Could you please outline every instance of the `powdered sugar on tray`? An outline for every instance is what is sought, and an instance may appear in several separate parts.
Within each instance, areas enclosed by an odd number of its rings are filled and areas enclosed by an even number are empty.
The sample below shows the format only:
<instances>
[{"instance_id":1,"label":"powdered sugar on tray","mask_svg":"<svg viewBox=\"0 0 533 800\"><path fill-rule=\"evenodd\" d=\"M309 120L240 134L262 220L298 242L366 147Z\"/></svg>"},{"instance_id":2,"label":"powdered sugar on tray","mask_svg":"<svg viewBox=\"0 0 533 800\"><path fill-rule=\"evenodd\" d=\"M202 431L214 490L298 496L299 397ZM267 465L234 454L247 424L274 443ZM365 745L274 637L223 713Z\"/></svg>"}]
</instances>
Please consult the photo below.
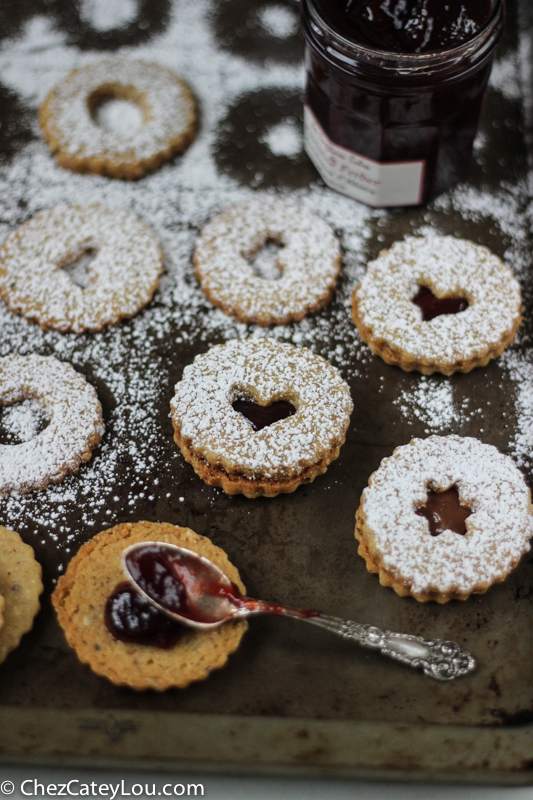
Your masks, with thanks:
<instances>
[{"instance_id":1,"label":"powdered sugar on tray","mask_svg":"<svg viewBox=\"0 0 533 800\"><path fill-rule=\"evenodd\" d=\"M52 87L73 69L97 62L102 54L73 48L48 16L35 16L24 25L18 38L0 43L0 80L32 114L34 139L11 159L0 163L0 234L3 238L36 213L62 203L99 203L133 212L153 229L163 245L165 271L152 304L131 320L101 333L80 336L43 330L0 305L0 354L53 354L87 376L102 398L107 431L102 443L79 474L39 494L39 500L14 496L0 500L1 522L30 536L41 525L47 538L66 550L76 547L84 536L135 515L152 498L158 498L161 477L171 475L184 460L172 441L168 410L173 386L194 353L206 351L208 345L236 338L271 338L306 347L329 360L354 387L365 387L379 369L385 377L375 390L388 397L399 424L414 419L433 432L458 424L470 410L430 379L398 389L402 373L378 362L361 342L350 318L351 291L364 272L366 263L407 232L464 235L489 246L505 259L524 286L530 265L527 225L523 218L524 186L508 175L484 189L458 187L398 227L394 213L371 210L316 183L291 193L282 181L276 193L288 197L328 222L340 240L344 260L336 293L329 308L290 325L262 329L240 323L210 305L194 276L192 257L199 232L216 213L253 195L252 189L219 172L215 157L219 124L243 95L263 89L301 91L304 77L302 67L269 60L262 66L252 65L237 54L221 48L214 35L207 0L179 0L165 31L140 46L121 48L116 55L153 62L172 70L190 84L202 113L198 137L184 154L139 182L131 183L63 171L51 156L38 128L37 111ZM527 391L533 396L533 370L518 346L502 359L497 374L517 399L517 428L510 427L508 446L525 466L533 449L533 421L527 417ZM294 122L276 122L277 128L257 130L275 159L290 156L296 146ZM508 83L520 78L521 59L496 71L493 89L507 102L514 102ZM115 15L104 20L102 9L108 5L94 1L83 6L95 29L105 30L128 22ZM263 29L279 39L292 33L281 4L274 14L263 12ZM177 481L175 494L158 510L162 514L187 494ZM481 221L489 221L494 232L490 241L480 239ZM486 130L478 164L491 147L491 130ZM67 519L76 508L80 524L74 529ZM163 343L171 339L176 349L170 356ZM354 418L353 424L364 428L365 420Z\"/></svg>"},{"instance_id":2,"label":"powdered sugar on tray","mask_svg":"<svg viewBox=\"0 0 533 800\"><path fill-rule=\"evenodd\" d=\"M80 4L80 18L94 29L98 31L108 31L122 27L133 21L138 14L139 0L82 0Z\"/></svg>"},{"instance_id":3,"label":"powdered sugar on tray","mask_svg":"<svg viewBox=\"0 0 533 800\"><path fill-rule=\"evenodd\" d=\"M260 8L257 15L262 26L269 34L278 39L284 39L296 33L298 29L298 15L296 9L281 5L276 5L264 6Z\"/></svg>"}]
</instances>

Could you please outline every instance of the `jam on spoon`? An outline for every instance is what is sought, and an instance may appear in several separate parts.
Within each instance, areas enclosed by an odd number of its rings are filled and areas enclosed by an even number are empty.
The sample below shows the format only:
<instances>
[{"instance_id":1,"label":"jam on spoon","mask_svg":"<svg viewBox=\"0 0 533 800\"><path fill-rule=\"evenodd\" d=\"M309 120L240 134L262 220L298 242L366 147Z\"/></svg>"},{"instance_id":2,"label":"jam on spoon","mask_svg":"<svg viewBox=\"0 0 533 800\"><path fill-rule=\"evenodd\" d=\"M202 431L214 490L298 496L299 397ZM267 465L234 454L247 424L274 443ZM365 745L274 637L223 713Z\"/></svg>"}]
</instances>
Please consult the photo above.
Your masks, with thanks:
<instances>
[{"instance_id":1,"label":"jam on spoon","mask_svg":"<svg viewBox=\"0 0 533 800\"><path fill-rule=\"evenodd\" d=\"M421 286L418 292L412 301L421 308L424 321L429 321L436 317L443 315L456 314L467 309L469 305L467 298L449 297L437 298L428 287Z\"/></svg>"},{"instance_id":2,"label":"jam on spoon","mask_svg":"<svg viewBox=\"0 0 533 800\"><path fill-rule=\"evenodd\" d=\"M419 508L415 511L419 516L423 516L428 520L430 535L437 536L445 531L450 530L461 535L465 535L467 531L466 524L466 519L472 514L472 510L461 505L457 487L454 486L447 490L439 493L429 489L425 506Z\"/></svg>"},{"instance_id":3,"label":"jam on spoon","mask_svg":"<svg viewBox=\"0 0 533 800\"><path fill-rule=\"evenodd\" d=\"M122 561L126 573L142 596L156 608L173 620L198 630L208 630L216 628L228 621L260 613L268 613L300 619L316 625L415 668L422 668L427 676L440 680L450 680L467 674L475 669L476 663L473 657L454 643L440 640L426 640L420 637L381 630L373 626L340 619L315 611L291 608L242 596L236 585L212 562L190 550L163 542L141 542L130 546L123 552Z\"/></svg>"},{"instance_id":4,"label":"jam on spoon","mask_svg":"<svg viewBox=\"0 0 533 800\"><path fill-rule=\"evenodd\" d=\"M232 404L233 409L247 418L251 424L254 431L258 431L276 422L284 419L295 414L297 410L291 402L282 400L274 402L266 406L263 406L250 399L237 399Z\"/></svg>"}]
</instances>

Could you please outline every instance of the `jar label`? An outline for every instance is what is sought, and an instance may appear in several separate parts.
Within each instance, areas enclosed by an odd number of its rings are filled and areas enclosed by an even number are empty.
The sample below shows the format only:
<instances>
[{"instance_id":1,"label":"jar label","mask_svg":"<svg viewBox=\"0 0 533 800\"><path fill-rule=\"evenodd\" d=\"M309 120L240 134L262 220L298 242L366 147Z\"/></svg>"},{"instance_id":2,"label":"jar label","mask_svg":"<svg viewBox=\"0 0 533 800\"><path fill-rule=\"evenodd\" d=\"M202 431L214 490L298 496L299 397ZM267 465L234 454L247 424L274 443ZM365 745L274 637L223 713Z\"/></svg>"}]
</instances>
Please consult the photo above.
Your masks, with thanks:
<instances>
[{"instance_id":1,"label":"jar label","mask_svg":"<svg viewBox=\"0 0 533 800\"><path fill-rule=\"evenodd\" d=\"M321 127L307 104L304 109L304 144L306 152L327 185L334 190L374 207L416 205L422 203L425 160L390 163L382 163L374 161L351 151L332 142Z\"/></svg>"}]
</instances>

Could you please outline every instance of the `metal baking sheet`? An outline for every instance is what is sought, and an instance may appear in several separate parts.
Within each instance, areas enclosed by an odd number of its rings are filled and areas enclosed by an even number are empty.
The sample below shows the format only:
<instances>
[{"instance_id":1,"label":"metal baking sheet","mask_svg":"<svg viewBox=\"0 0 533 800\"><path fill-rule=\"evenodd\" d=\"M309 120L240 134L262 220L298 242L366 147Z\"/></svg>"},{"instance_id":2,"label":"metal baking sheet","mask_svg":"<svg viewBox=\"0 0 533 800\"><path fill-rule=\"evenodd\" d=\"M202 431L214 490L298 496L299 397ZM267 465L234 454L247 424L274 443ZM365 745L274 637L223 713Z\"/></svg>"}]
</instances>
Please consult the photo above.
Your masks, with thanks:
<instances>
[{"instance_id":1,"label":"metal baking sheet","mask_svg":"<svg viewBox=\"0 0 533 800\"><path fill-rule=\"evenodd\" d=\"M99 391L108 432L89 464L59 487L22 499L0 499L0 523L19 531L43 566L46 590L34 628L0 668L0 757L7 761L94 764L127 763L172 769L190 766L234 771L525 782L533 779L533 583L532 560L526 557L505 583L464 603L420 604L381 587L355 550L354 516L362 489L382 458L414 436L453 433L476 436L515 456L531 482L532 426L528 428L533 256L528 186L531 89L528 57L532 19L528 5L509 0L506 36L500 48L468 183L423 208L374 212L326 190L301 148L302 42L293 5L274 0L188 0L139 2L139 17L111 30L69 0L2 4L0 11L0 229L4 235L37 211L60 201L100 201L132 209L153 226L164 243L166 274L152 304L132 320L92 337L48 333L0 308L0 354L37 352L71 361ZM65 642L48 600L56 579L81 544L110 525L141 519L187 525L225 549L240 571L250 595L324 611L395 630L453 639L471 649L481 666L474 676L449 685L436 683L313 628L283 619L257 618L226 667L183 691L139 693L112 685L80 664ZM245 335L270 335L312 348L338 366L350 385L355 407L346 443L324 477L290 495L252 501L203 485L173 445L168 403L185 365L214 343ZM429 229L487 244L515 268L524 290L526 314L519 338L506 357L468 375L424 378L385 365L361 344L349 319L349 295L366 262L394 240ZM299 324L262 332L231 322L202 298L190 264L195 237L209 216L252 190L267 190L297 198L332 223L343 243L343 274L332 306ZM68 69L116 51L169 65L190 82L200 104L199 137L187 153L149 178L132 184L63 172L51 159L37 129L36 110L48 90ZM0 432L6 442L10 423L3 410Z\"/></svg>"}]
</instances>

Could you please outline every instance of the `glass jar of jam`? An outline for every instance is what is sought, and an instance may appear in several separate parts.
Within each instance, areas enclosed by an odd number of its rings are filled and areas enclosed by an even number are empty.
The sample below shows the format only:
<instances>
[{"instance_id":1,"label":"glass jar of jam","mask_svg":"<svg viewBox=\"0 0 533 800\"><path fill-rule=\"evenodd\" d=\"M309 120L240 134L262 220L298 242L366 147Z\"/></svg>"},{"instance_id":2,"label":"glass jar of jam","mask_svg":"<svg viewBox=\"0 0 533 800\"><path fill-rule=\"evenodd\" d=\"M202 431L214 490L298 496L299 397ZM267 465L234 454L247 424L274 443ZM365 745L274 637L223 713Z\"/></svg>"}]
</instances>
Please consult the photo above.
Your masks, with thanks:
<instances>
[{"instance_id":1,"label":"glass jar of jam","mask_svg":"<svg viewBox=\"0 0 533 800\"><path fill-rule=\"evenodd\" d=\"M376 207L416 205L427 201L466 177L494 51L504 27L504 0L328 0L301 0L302 26L305 37L307 78L304 139L306 150L327 185L344 194Z\"/></svg>"}]
</instances>

